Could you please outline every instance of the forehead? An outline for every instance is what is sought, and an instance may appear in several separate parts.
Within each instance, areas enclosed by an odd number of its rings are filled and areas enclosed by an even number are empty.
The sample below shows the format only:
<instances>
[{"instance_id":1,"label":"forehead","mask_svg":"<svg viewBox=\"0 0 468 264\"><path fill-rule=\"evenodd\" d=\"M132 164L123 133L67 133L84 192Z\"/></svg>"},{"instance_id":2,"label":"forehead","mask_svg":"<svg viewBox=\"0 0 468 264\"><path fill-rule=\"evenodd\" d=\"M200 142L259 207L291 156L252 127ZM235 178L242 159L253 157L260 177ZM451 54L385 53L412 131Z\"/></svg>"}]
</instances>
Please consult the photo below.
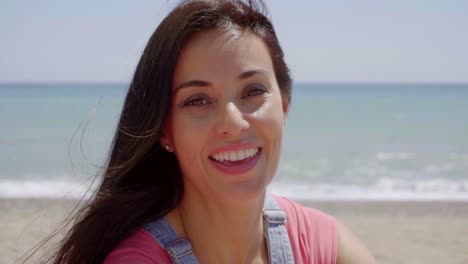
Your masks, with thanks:
<instances>
[{"instance_id":1,"label":"forehead","mask_svg":"<svg viewBox=\"0 0 468 264\"><path fill-rule=\"evenodd\" d=\"M174 83L192 78L203 78L226 77L230 75L236 76L243 71L260 69L269 73L273 74L273 67L271 57L267 47L262 39L253 33L245 30L226 30L216 29L197 33L191 38L182 50L177 61L174 77Z\"/></svg>"}]
</instances>

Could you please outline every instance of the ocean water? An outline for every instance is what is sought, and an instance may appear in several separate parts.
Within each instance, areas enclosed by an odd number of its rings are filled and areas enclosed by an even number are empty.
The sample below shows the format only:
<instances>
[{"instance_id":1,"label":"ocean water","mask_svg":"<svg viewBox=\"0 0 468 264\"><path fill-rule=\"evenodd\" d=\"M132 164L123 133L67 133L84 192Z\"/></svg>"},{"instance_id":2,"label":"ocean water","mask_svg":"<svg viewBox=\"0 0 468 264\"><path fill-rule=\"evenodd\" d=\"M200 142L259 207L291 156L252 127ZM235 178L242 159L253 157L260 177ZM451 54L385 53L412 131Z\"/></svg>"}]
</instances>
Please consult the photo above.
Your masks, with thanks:
<instances>
[{"instance_id":1,"label":"ocean water","mask_svg":"<svg viewBox=\"0 0 468 264\"><path fill-rule=\"evenodd\" d=\"M272 191L297 199L438 200L468 200L468 85L439 84L296 84L293 92L292 107L288 116L281 163L274 181L271 185ZM58 198L81 197L105 160L128 85L121 84L0 84L0 197L51 197Z\"/></svg>"}]
</instances>

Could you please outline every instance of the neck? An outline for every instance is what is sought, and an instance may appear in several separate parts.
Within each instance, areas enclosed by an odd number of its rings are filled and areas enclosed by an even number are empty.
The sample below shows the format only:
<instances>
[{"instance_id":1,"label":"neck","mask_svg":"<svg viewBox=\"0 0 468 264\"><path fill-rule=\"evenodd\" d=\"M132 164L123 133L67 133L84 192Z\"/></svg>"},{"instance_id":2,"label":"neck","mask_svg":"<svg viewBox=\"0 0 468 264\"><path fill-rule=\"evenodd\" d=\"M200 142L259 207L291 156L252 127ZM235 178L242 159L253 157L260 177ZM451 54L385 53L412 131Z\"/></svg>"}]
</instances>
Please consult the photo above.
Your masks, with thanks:
<instances>
[{"instance_id":1,"label":"neck","mask_svg":"<svg viewBox=\"0 0 468 264\"><path fill-rule=\"evenodd\" d=\"M180 235L186 238L191 242L194 252L200 263L257 263L266 262L267 257L266 250L267 252L263 231L263 209L264 195L250 199L240 201L217 199L214 197L207 197L195 192L191 192L187 190L183 198L179 207L172 212L169 218L174 224Z\"/></svg>"}]
</instances>

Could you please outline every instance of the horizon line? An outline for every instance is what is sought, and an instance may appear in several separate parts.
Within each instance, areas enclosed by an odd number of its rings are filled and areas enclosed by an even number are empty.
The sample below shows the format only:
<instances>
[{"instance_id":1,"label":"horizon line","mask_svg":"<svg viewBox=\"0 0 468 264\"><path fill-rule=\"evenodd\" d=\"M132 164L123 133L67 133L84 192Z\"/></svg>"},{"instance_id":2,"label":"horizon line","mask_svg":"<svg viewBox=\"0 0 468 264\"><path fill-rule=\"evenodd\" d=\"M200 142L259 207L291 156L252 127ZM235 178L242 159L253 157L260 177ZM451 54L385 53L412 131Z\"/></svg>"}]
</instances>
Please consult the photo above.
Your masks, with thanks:
<instances>
[{"instance_id":1,"label":"horizon line","mask_svg":"<svg viewBox=\"0 0 468 264\"><path fill-rule=\"evenodd\" d=\"M293 85L468 85L468 80L466 81L300 81L294 82L293 80ZM127 82L123 81L0 81L0 85L55 85L119 85L130 85L130 81Z\"/></svg>"}]
</instances>

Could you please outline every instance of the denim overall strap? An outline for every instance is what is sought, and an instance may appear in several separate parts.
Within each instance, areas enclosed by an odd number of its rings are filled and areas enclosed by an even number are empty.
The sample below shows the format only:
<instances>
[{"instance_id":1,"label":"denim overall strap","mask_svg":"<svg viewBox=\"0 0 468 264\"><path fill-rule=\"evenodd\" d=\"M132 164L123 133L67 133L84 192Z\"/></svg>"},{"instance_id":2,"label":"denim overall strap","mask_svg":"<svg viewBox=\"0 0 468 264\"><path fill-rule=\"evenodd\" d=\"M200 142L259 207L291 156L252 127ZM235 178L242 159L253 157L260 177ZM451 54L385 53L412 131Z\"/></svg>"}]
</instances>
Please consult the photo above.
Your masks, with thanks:
<instances>
[{"instance_id":1,"label":"denim overall strap","mask_svg":"<svg viewBox=\"0 0 468 264\"><path fill-rule=\"evenodd\" d=\"M270 264L294 264L294 259L293 254L285 224L286 220L286 213L280 209L271 196L267 192L265 199L264 207L263 211L264 223L264 233L266 238Z\"/></svg>"},{"instance_id":2,"label":"denim overall strap","mask_svg":"<svg viewBox=\"0 0 468 264\"><path fill-rule=\"evenodd\" d=\"M192 251L190 242L184 239L179 237L174 229L167 219L163 217L155 221L145 225L143 228L154 237L159 244L168 252L171 258L173 263L180 264L197 264L199 263Z\"/></svg>"}]
</instances>

